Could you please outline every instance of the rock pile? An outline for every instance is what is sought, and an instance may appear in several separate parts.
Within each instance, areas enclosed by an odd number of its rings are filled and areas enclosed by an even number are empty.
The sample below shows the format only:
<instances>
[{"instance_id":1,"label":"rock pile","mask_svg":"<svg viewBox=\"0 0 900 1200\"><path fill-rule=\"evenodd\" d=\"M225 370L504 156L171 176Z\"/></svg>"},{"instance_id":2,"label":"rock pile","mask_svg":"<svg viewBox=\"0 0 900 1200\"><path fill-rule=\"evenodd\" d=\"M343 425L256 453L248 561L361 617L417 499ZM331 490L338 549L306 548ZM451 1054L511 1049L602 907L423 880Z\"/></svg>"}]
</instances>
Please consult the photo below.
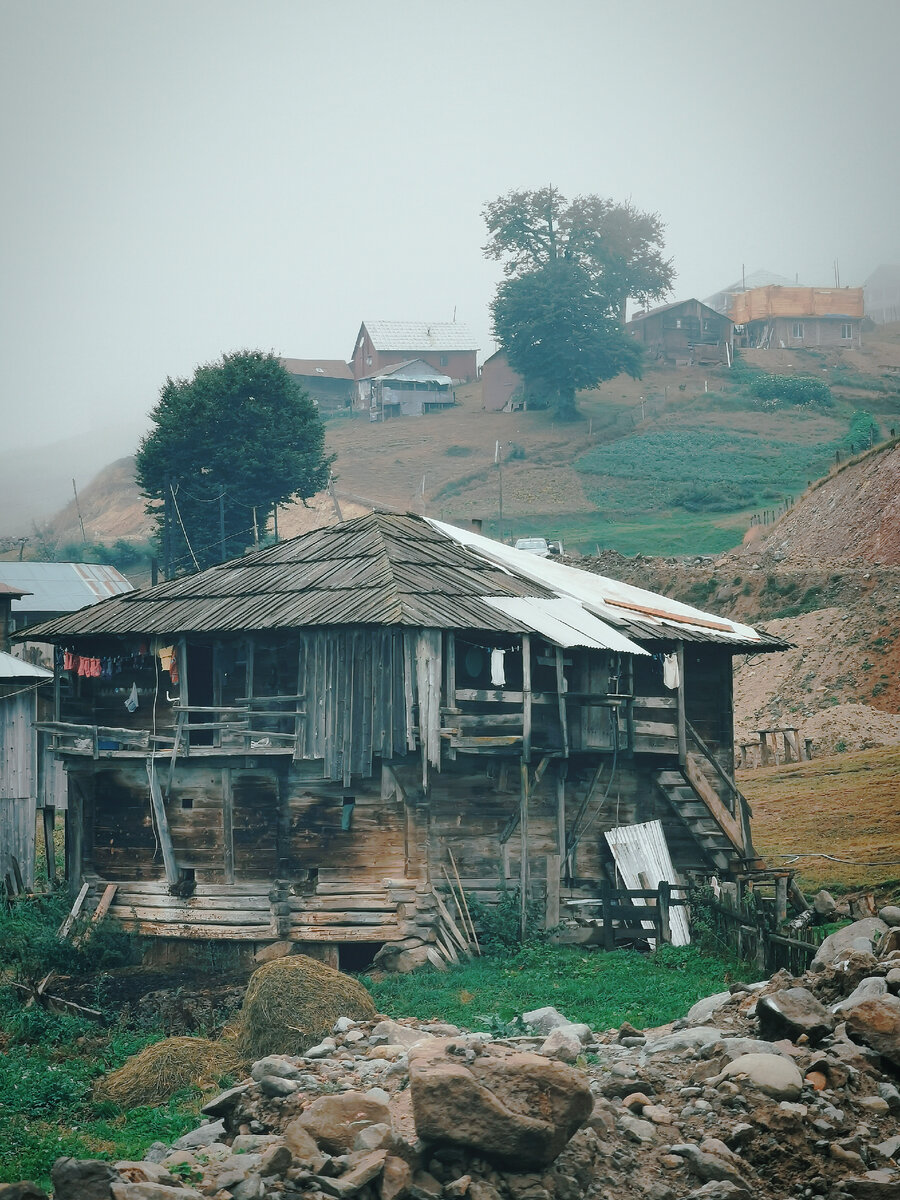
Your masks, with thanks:
<instances>
[{"instance_id":1,"label":"rock pile","mask_svg":"<svg viewBox=\"0 0 900 1200\"><path fill-rule=\"evenodd\" d=\"M628 1026L598 1034L547 1007L522 1015L533 1036L497 1039L442 1024L339 1018L328 1037L298 1056L272 1055L256 1060L248 1078L204 1105L206 1122L171 1146L154 1145L141 1163L57 1162L53 1171L55 1200L289 1200L351 1200L579 1200L584 1197L636 1200L882 1200L900 1198L900 927L872 917L847 928L799 980L782 971L763 984L742 985L698 1002L681 1022L644 1033ZM0 1186L0 1200L40 1200L41 1191L22 1184Z\"/></svg>"}]
</instances>

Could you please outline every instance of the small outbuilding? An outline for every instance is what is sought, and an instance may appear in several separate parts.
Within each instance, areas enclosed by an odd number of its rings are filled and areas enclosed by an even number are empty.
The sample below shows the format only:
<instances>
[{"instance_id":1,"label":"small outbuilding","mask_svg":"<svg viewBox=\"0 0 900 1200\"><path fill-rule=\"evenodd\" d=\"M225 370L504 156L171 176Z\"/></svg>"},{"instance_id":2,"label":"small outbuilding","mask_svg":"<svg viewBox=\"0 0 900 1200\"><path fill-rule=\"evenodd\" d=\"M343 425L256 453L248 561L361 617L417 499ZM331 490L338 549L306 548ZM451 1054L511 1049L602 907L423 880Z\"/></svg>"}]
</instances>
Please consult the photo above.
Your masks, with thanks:
<instances>
[{"instance_id":1,"label":"small outbuilding","mask_svg":"<svg viewBox=\"0 0 900 1200\"><path fill-rule=\"evenodd\" d=\"M362 322L356 340L351 362L353 377L358 380L383 373L387 368L416 360L422 360L435 370L446 375L454 382L467 382L477 377L477 342L467 326L454 322L400 321L368 320Z\"/></svg>"},{"instance_id":2,"label":"small outbuilding","mask_svg":"<svg viewBox=\"0 0 900 1200\"><path fill-rule=\"evenodd\" d=\"M699 363L731 362L734 322L697 299L692 299L664 305L636 315L626 324L625 331L642 343L650 356L683 366Z\"/></svg>"},{"instance_id":3,"label":"small outbuilding","mask_svg":"<svg viewBox=\"0 0 900 1200\"><path fill-rule=\"evenodd\" d=\"M352 408L354 394L353 375L349 365L341 360L334 360L281 358L279 362L316 403L321 411L338 411Z\"/></svg>"},{"instance_id":4,"label":"small outbuilding","mask_svg":"<svg viewBox=\"0 0 900 1200\"><path fill-rule=\"evenodd\" d=\"M357 384L361 406L368 408L371 420L384 420L400 416L414 416L453 407L455 400L450 377L436 370L421 358L386 368L376 375L359 380Z\"/></svg>"}]
</instances>

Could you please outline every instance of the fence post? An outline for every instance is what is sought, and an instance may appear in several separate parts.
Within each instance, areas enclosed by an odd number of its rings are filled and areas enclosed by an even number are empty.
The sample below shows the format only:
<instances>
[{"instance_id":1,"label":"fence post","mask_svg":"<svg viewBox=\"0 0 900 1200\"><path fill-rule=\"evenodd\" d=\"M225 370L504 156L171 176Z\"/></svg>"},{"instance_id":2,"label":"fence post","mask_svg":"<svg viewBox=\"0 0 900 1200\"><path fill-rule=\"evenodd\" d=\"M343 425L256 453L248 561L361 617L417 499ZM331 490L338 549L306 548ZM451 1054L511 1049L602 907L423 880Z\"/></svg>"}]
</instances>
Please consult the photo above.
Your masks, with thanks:
<instances>
[{"instance_id":1,"label":"fence post","mask_svg":"<svg viewBox=\"0 0 900 1200\"><path fill-rule=\"evenodd\" d=\"M671 886L668 880L660 880L658 890L658 910L659 936L660 942L667 943L671 942L670 913Z\"/></svg>"},{"instance_id":2,"label":"fence post","mask_svg":"<svg viewBox=\"0 0 900 1200\"><path fill-rule=\"evenodd\" d=\"M601 883L601 895L603 919L603 942L605 950L610 951L615 949L615 939L611 914L612 904L612 889L609 881L604 879Z\"/></svg>"}]
</instances>

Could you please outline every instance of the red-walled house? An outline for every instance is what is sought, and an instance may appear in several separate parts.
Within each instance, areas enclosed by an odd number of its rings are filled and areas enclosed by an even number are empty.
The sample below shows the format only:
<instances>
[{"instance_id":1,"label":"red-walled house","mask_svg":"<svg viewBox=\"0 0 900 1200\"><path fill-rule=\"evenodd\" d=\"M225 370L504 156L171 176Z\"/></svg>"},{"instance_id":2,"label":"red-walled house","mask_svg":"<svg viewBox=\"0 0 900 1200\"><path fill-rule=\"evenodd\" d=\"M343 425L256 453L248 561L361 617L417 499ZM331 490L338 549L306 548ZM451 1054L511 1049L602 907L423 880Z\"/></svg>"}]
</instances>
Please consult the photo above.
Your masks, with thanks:
<instances>
[{"instance_id":1,"label":"red-walled house","mask_svg":"<svg viewBox=\"0 0 900 1200\"><path fill-rule=\"evenodd\" d=\"M401 321L379 321L362 321L352 355L351 366L356 380L375 375L386 367L419 358L456 382L468 382L477 376L477 346L474 337L466 326L453 322Z\"/></svg>"}]
</instances>

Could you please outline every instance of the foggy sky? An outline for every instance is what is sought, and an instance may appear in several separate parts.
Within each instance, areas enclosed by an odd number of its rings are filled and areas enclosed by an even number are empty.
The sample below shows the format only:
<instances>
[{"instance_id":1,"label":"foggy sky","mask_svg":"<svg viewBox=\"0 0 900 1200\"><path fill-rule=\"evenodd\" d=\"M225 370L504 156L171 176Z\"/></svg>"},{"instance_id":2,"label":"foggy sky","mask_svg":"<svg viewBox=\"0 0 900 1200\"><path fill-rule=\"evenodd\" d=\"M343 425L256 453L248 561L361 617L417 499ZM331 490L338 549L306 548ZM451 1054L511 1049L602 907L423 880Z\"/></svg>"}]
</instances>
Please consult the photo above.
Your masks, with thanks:
<instances>
[{"instance_id":1,"label":"foggy sky","mask_svg":"<svg viewBox=\"0 0 900 1200\"><path fill-rule=\"evenodd\" d=\"M485 357L492 349L487 308L500 268L483 260L482 205L505 190L554 184L565 194L598 193L661 213L678 276L672 298L703 296L761 266L807 283L831 285L836 257L844 284L859 285L880 262L899 259L896 60L900 19L897 0L757 0L753 5L702 0L686 6L665 0L519 0L386 2L375 0L0 0L0 132L3 172L0 254L0 392L5 451L90 434L119 454L132 452L165 377L183 375L225 351L256 346L289 356L348 358L362 318L460 320L474 328Z\"/></svg>"}]
</instances>

